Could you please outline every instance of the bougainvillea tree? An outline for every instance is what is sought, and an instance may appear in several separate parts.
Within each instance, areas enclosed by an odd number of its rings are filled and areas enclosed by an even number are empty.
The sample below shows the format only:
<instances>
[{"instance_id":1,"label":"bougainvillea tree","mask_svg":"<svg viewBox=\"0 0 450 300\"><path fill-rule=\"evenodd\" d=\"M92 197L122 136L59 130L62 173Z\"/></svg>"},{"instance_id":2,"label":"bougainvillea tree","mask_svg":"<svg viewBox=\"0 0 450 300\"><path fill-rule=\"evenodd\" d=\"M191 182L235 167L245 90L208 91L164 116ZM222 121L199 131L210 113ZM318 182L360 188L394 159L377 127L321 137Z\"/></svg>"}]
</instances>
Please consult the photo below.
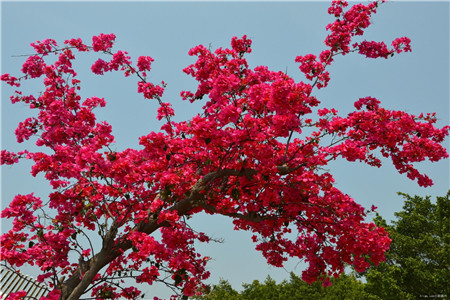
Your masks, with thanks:
<instances>
[{"instance_id":1,"label":"bougainvillea tree","mask_svg":"<svg viewBox=\"0 0 450 300\"><path fill-rule=\"evenodd\" d=\"M449 127L435 128L435 114L417 115L384 109L377 98L367 97L356 100L353 112L342 116L333 108L324 106L314 95L318 89L326 88L330 79L327 69L337 57L355 52L370 58L390 58L398 53L411 51L408 37L396 38L389 47L383 42L371 41L353 42L353 37L362 35L382 1L348 6L347 1L332 1L328 13L336 19L326 27L328 31L324 50L316 55L308 54L294 58L307 80L297 82L285 73L271 71L266 67L249 68L245 57L251 50L251 39L232 37L230 48L212 51L201 45L191 48L189 55L197 57L196 62L183 70L198 82L197 90L180 92L185 103L200 101L204 104L202 111L188 121L173 122L174 110L164 98L165 83L150 82L148 77L153 59L149 56L139 56L134 62L127 52L113 50L115 34L99 34L88 44L79 39L67 39L62 46L50 39L30 44L37 53L26 58L20 78L4 73L1 80L17 89L10 99L13 103L24 103L38 113L19 124L15 132L19 144L33 138L42 151L23 150L17 153L1 150L1 164L12 165L25 158L32 161L31 175L43 174L53 190L45 200L31 194L17 195L1 213L1 217L13 219L13 228L1 236L1 261L12 268L26 264L37 266L42 272L38 279L53 288L45 299L114 298L138 298L141 293L129 279L148 284L162 282L178 293L173 298L202 294L206 287L203 282L210 276L206 268L209 258L195 251L196 243L211 241L207 235L190 227L189 220L199 213L228 216L237 230L251 231L257 248L271 265L279 267L290 257L302 259L309 265L301 275L306 282L322 280L324 285L330 284L328 278L342 273L348 263L360 271L383 260L390 241L385 230L365 220L366 210L335 186L333 176L326 169L328 162L341 158L380 167L382 163L381 157L390 158L396 169L422 186L429 186L433 181L414 167L413 163L426 160L437 161L449 155L441 144L449 132ZM90 69L96 74L118 71L137 80L137 93L158 104L157 119L164 121L160 132L151 132L141 137L139 149L115 150L111 126L107 122L97 120L93 109L106 106L106 100L95 96L84 99L79 95L81 84L72 65L78 52L90 52L101 57L94 59ZM43 84L42 93L33 95L19 89L23 81L40 78ZM11 297L26 297L23 291Z\"/></svg>"}]
</instances>

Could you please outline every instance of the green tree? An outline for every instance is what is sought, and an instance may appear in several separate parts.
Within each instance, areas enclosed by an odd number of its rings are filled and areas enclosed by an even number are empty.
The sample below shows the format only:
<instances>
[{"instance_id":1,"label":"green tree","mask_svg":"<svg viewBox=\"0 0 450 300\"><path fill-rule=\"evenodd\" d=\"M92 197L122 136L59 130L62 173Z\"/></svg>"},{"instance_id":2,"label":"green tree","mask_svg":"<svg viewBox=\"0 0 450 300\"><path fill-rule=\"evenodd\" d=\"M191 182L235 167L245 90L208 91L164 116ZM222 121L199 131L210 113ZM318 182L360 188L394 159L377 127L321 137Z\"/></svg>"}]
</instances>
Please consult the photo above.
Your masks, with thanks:
<instances>
[{"instance_id":1,"label":"green tree","mask_svg":"<svg viewBox=\"0 0 450 300\"><path fill-rule=\"evenodd\" d=\"M375 220L377 225L385 227L388 231L392 240L391 247L386 254L386 262L382 263L376 267L371 268L363 274L367 280L366 291L378 296L383 299L417 299L423 297L450 297L450 210L449 191L446 196L437 197L435 204L428 197L410 196L406 194L398 193L405 198L405 203L402 211L395 214L397 218L389 227L379 214Z\"/></svg>"},{"instance_id":2,"label":"green tree","mask_svg":"<svg viewBox=\"0 0 450 300\"><path fill-rule=\"evenodd\" d=\"M243 290L239 293L231 287L227 280L221 280L218 285L214 285L209 294L197 299L214 300L218 299L235 300L282 300L291 299L320 300L359 299L376 300L380 298L367 293L364 288L364 283L358 281L353 274L348 275L344 274L337 278L331 278L333 285L326 288L323 287L321 282L315 282L311 286L293 273L291 273L289 281L285 280L277 284L269 275L263 283L255 280L250 284L243 283Z\"/></svg>"},{"instance_id":3,"label":"green tree","mask_svg":"<svg viewBox=\"0 0 450 300\"><path fill-rule=\"evenodd\" d=\"M221 279L218 285L214 285L211 290L206 294L209 296L203 297L197 297L194 299L222 300L220 299L237 300L238 300L242 299L240 295L237 291L233 289L231 285L227 280Z\"/></svg>"}]
</instances>

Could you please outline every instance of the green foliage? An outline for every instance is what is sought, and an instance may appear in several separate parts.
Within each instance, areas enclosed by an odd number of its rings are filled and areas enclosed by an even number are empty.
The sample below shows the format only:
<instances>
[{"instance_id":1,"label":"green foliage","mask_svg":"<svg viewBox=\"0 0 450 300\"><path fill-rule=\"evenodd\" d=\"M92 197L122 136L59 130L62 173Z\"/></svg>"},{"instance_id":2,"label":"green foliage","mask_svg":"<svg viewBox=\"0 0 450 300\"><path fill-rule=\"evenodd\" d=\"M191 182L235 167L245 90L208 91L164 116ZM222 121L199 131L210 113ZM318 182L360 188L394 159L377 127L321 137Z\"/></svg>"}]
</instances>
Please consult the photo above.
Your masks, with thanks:
<instances>
[{"instance_id":1,"label":"green foliage","mask_svg":"<svg viewBox=\"0 0 450 300\"><path fill-rule=\"evenodd\" d=\"M436 203L432 203L429 197L424 198L417 196L412 197L406 194L401 194L405 199L403 211L396 213L397 220L390 226L386 226L386 222L379 216L375 220L377 224L385 227L388 231L392 240L391 248L386 255L386 262L369 269L364 275L367 281L365 290L384 299L416 299L426 297L450 297L450 208L449 193L443 197L437 197Z\"/></svg>"},{"instance_id":2,"label":"green foliage","mask_svg":"<svg viewBox=\"0 0 450 300\"><path fill-rule=\"evenodd\" d=\"M284 281L278 284L269 276L266 279L263 284L256 280L249 284L243 284L243 291L239 293L231 287L227 280L221 280L218 285L214 285L210 293L198 299L211 300L225 299L228 300L275 300L298 299L318 300L355 299L377 300L379 298L369 294L364 291L364 284L356 279L355 276L343 274L340 278L332 278L331 281L334 284L330 287L324 288L320 282L310 285L301 280L302 279L291 272L289 281Z\"/></svg>"},{"instance_id":3,"label":"green foliage","mask_svg":"<svg viewBox=\"0 0 450 300\"><path fill-rule=\"evenodd\" d=\"M207 296L200 297L196 297L196 299L221 300L222 299L236 300L240 300L241 299L239 293L233 289L231 285L228 281L221 279L218 285L214 285L211 290L207 295Z\"/></svg>"}]
</instances>

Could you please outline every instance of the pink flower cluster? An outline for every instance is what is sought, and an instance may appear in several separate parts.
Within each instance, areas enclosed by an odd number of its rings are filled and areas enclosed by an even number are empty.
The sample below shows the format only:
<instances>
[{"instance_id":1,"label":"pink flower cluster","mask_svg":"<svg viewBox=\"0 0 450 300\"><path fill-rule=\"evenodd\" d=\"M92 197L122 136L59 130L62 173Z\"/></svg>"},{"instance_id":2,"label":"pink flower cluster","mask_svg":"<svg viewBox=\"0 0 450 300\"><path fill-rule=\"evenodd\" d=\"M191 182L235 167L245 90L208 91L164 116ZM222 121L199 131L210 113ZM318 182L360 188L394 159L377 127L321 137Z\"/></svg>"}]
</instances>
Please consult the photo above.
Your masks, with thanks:
<instances>
[{"instance_id":1,"label":"pink flower cluster","mask_svg":"<svg viewBox=\"0 0 450 300\"><path fill-rule=\"evenodd\" d=\"M331 63L331 55L332 57L331 51L327 50L322 52L320 56L320 63L316 59L316 55L310 54L303 56L297 56L295 61L301 64L299 68L306 76L307 79L312 80L317 78L317 86L319 89L327 86L330 79L328 71L325 71L325 66Z\"/></svg>"},{"instance_id":2,"label":"pink flower cluster","mask_svg":"<svg viewBox=\"0 0 450 300\"><path fill-rule=\"evenodd\" d=\"M387 59L392 53L387 47L385 43L383 42L376 42L372 41L368 42L369 41L364 41L359 44L359 53L369 58L375 58L382 57Z\"/></svg>"},{"instance_id":3,"label":"pink flower cluster","mask_svg":"<svg viewBox=\"0 0 450 300\"><path fill-rule=\"evenodd\" d=\"M45 39L42 41L37 41L34 43L29 44L34 48L37 53L45 55L48 55L48 53L57 48L57 44L55 40L51 39Z\"/></svg>"},{"instance_id":4,"label":"pink flower cluster","mask_svg":"<svg viewBox=\"0 0 450 300\"><path fill-rule=\"evenodd\" d=\"M138 81L138 93L142 93L146 99L152 99L156 97L161 97L163 94L164 90L165 89L158 85L154 85L153 83L140 81L139 83Z\"/></svg>"},{"instance_id":5,"label":"pink flower cluster","mask_svg":"<svg viewBox=\"0 0 450 300\"><path fill-rule=\"evenodd\" d=\"M352 47L359 49L359 53L369 58L375 58L382 57L387 59L389 56L393 56L396 51L396 53L407 52L411 52L410 39L405 37L395 39L392 43L393 49L389 50L384 42L366 41L359 43L355 43Z\"/></svg>"},{"instance_id":6,"label":"pink flower cluster","mask_svg":"<svg viewBox=\"0 0 450 300\"><path fill-rule=\"evenodd\" d=\"M110 51L114 43L116 36L113 34L105 34L101 34L93 37L92 40L92 46L94 51L96 52L101 51L106 52Z\"/></svg>"},{"instance_id":7,"label":"pink flower cluster","mask_svg":"<svg viewBox=\"0 0 450 300\"><path fill-rule=\"evenodd\" d=\"M36 55L28 57L27 61L23 64L22 68L22 72L26 75L28 75L32 78L36 78L41 76L44 72L43 70L45 66L43 59Z\"/></svg>"},{"instance_id":8,"label":"pink flower cluster","mask_svg":"<svg viewBox=\"0 0 450 300\"><path fill-rule=\"evenodd\" d=\"M339 18L344 10L342 9L348 6L348 2L343 0L332 0L332 4L331 5L328 9L328 14L332 15L337 18Z\"/></svg>"},{"instance_id":9,"label":"pink flower cluster","mask_svg":"<svg viewBox=\"0 0 450 300\"><path fill-rule=\"evenodd\" d=\"M118 52L114 53L111 61L109 64L109 66L110 70L114 70L116 71L121 67L125 65L130 65L133 63L130 61L130 57L126 54L128 54L127 52L117 51Z\"/></svg>"},{"instance_id":10,"label":"pink flower cluster","mask_svg":"<svg viewBox=\"0 0 450 300\"><path fill-rule=\"evenodd\" d=\"M403 38L398 38L393 41L392 44L392 45L394 49L397 53L406 52L411 52L411 45L410 47L411 40L407 37L401 37Z\"/></svg>"},{"instance_id":11,"label":"pink flower cluster","mask_svg":"<svg viewBox=\"0 0 450 300\"><path fill-rule=\"evenodd\" d=\"M151 69L151 63L155 60L149 56L140 56L139 58L138 56L137 66L139 70L139 71L143 72L152 70Z\"/></svg>"},{"instance_id":12,"label":"pink flower cluster","mask_svg":"<svg viewBox=\"0 0 450 300\"><path fill-rule=\"evenodd\" d=\"M175 113L170 103L165 103L163 102L157 110L157 119L160 120L164 118L170 117L175 115Z\"/></svg>"},{"instance_id":13,"label":"pink flower cluster","mask_svg":"<svg viewBox=\"0 0 450 300\"><path fill-rule=\"evenodd\" d=\"M81 38L76 38L78 39L73 38L65 41L64 44L68 44L69 46L74 47L79 51L81 52L85 52L89 51L89 47L83 43Z\"/></svg>"},{"instance_id":14,"label":"pink flower cluster","mask_svg":"<svg viewBox=\"0 0 450 300\"><path fill-rule=\"evenodd\" d=\"M108 63L102 59L98 59L91 67L91 69L93 73L99 75L103 75L105 71L106 72L111 70Z\"/></svg>"},{"instance_id":15,"label":"pink flower cluster","mask_svg":"<svg viewBox=\"0 0 450 300\"><path fill-rule=\"evenodd\" d=\"M102 59L98 59L91 67L92 72L98 75L103 75L105 71L106 72L111 71L116 71L120 68L121 70L125 70L129 69L132 63L129 56L128 57L127 52L117 51L119 52L114 53L112 58L110 62L107 62Z\"/></svg>"},{"instance_id":16,"label":"pink flower cluster","mask_svg":"<svg viewBox=\"0 0 450 300\"><path fill-rule=\"evenodd\" d=\"M237 37L233 37L231 41L231 46L233 50L240 54L249 53L251 53L251 46L252 42L250 39L249 40L245 34L242 38L238 39Z\"/></svg>"},{"instance_id":17,"label":"pink flower cluster","mask_svg":"<svg viewBox=\"0 0 450 300\"><path fill-rule=\"evenodd\" d=\"M2 74L0 78L1 81L5 81L8 85L13 86L20 87L20 85L19 81L16 77L9 75L11 74L5 73L7 74Z\"/></svg>"}]
</instances>

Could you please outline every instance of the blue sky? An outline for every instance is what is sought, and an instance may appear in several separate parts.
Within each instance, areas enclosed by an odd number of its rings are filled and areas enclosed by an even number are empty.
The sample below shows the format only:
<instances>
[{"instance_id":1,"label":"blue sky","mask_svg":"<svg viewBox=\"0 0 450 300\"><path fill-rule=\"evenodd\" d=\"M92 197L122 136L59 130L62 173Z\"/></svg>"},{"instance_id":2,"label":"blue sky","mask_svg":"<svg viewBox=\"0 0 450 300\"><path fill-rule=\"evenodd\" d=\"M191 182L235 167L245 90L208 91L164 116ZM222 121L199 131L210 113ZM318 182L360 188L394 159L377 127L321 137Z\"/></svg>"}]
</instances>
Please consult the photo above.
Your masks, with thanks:
<instances>
[{"instance_id":1,"label":"blue sky","mask_svg":"<svg viewBox=\"0 0 450 300\"><path fill-rule=\"evenodd\" d=\"M3 2L1 4L1 72L17 75L25 58L13 56L32 53L29 43L51 37L61 45L65 39L80 37L87 42L100 33L113 33L117 36L115 50L127 50L134 59L141 55L150 55L155 59L150 77L154 83L163 80L169 84L163 99L174 104L177 120L187 119L199 111L200 106L181 101L179 91L195 88L195 82L181 71L195 60L187 55L188 49L200 44L214 48L228 47L232 37L247 34L253 41L253 51L247 58L251 66L267 65L270 69L286 71L297 80L304 80L294 61L295 56L310 53L317 54L324 49L323 42L327 34L324 27L332 20L326 13L328 2L126 2ZM390 42L396 37L409 36L412 41L412 52L395 56L391 59L368 59L355 54L337 58L330 70L331 79L329 87L315 94L325 107L336 107L342 114L349 112L358 98L368 96L378 97L386 108L406 111L410 113L437 112L439 118L438 127L449 125L449 2L388 2L380 7L371 27L366 32L365 39ZM90 73L90 66L98 56L94 55L77 55L77 70L82 81L82 97L104 96L108 103L106 108L98 111L98 119L107 121L113 126L117 149L138 147L137 138L163 125L156 120L156 103L147 101L136 93L136 80L124 77L119 73L96 76ZM379 169L360 164L339 161L331 164L330 169L340 189L365 206L377 205L381 214L390 221L394 212L401 210L403 201L395 192L433 196L444 195L449 188L449 160L433 164L424 163L418 168L430 175L436 185L426 189L398 174L388 161ZM268 266L249 239L250 234L234 231L230 219L199 215L193 223L196 228L217 237L226 239L224 244L212 244L202 247L202 252L214 258L209 265L212 274L210 282L217 282L219 277L227 279L236 287L256 279L262 280L269 274L277 280L288 278L290 270L300 274L303 266L296 261L289 262L284 270ZM11 167L2 167L2 207L6 206L15 194L34 192L45 199L49 190L42 178L32 178L29 174L29 162ZM13 90L2 83L1 148L13 151L30 147L25 144L17 145L13 132L18 123L28 116L29 111L21 104L11 105L8 99ZM149 295L164 296L168 293L161 287L148 289ZM27 85L30 91L39 91L40 86L35 82ZM10 225L2 221L3 231Z\"/></svg>"}]
</instances>

